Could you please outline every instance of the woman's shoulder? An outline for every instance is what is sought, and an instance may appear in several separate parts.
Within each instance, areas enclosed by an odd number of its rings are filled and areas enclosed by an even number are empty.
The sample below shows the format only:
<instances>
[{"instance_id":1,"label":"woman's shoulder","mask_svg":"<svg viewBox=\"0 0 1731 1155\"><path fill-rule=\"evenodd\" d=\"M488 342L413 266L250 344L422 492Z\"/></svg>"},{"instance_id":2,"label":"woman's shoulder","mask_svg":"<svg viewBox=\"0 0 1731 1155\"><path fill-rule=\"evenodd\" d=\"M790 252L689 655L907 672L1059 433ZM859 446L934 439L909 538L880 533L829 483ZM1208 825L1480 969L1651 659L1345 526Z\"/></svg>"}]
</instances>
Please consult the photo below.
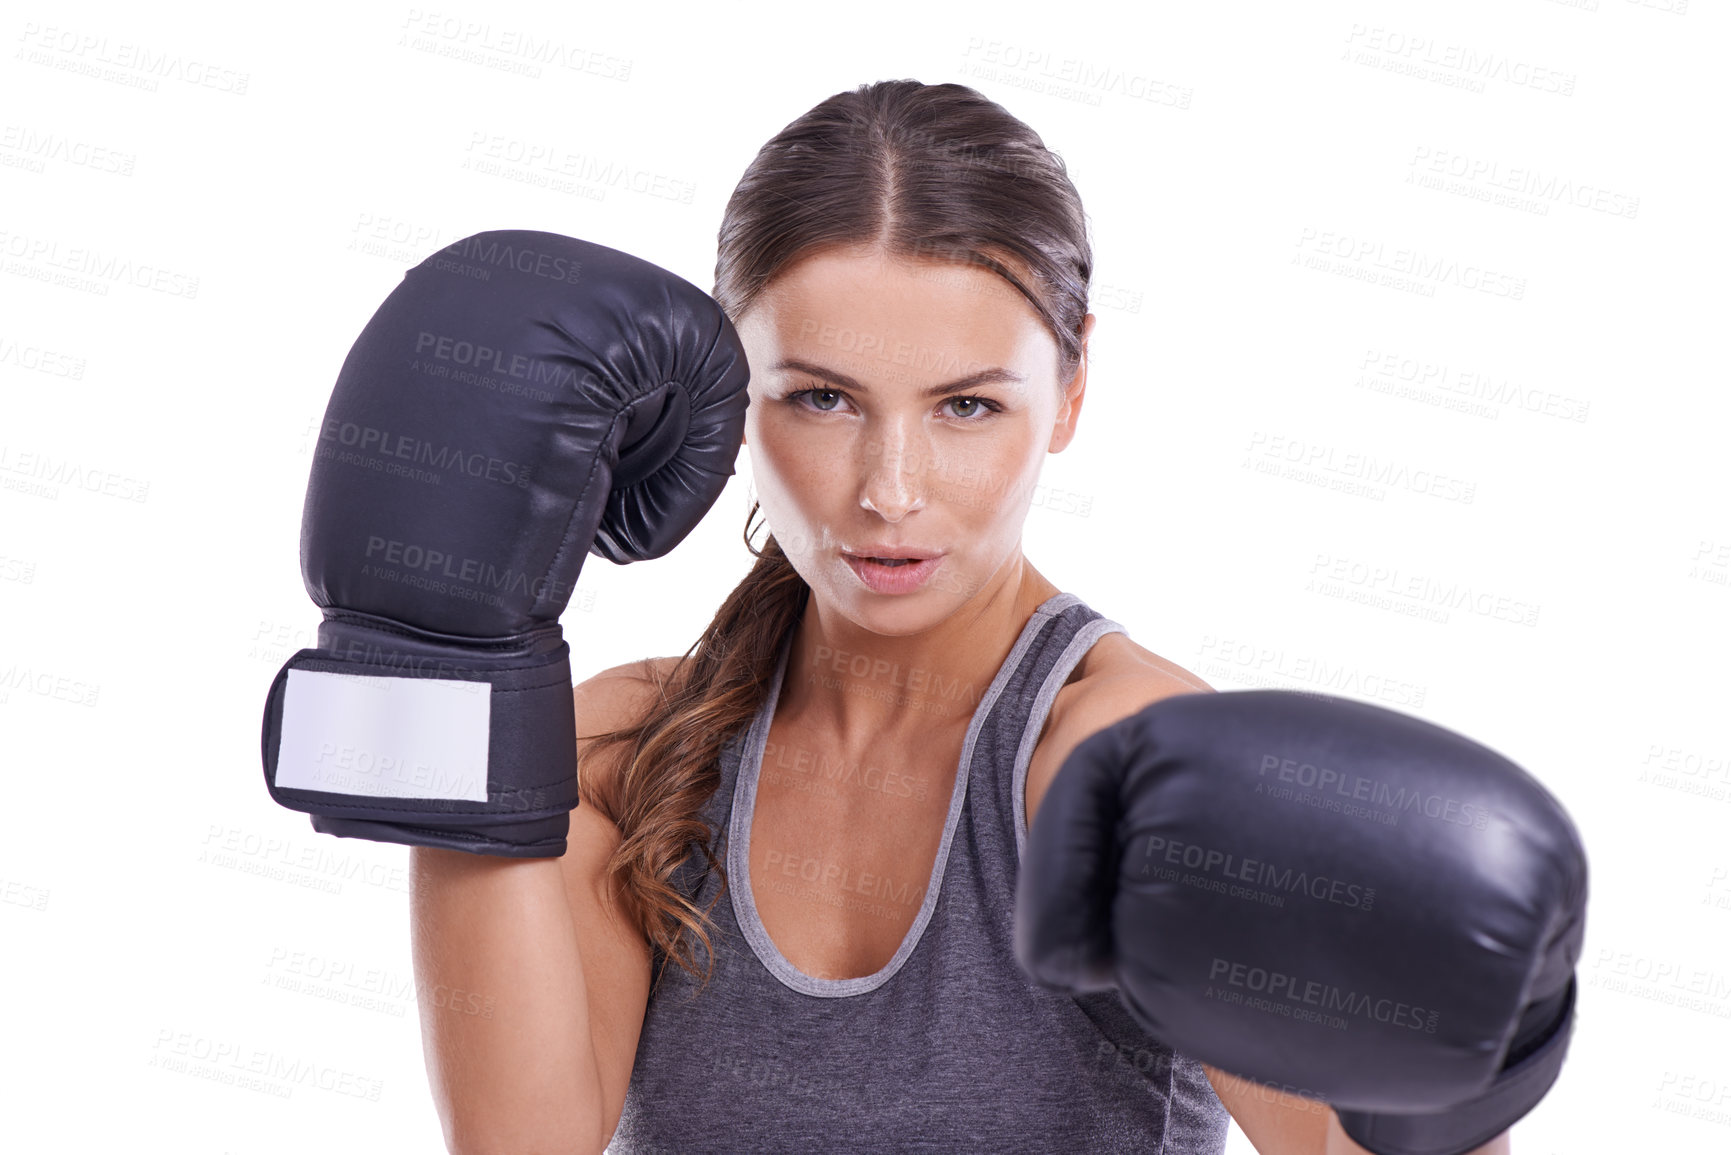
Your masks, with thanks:
<instances>
[{"instance_id":1,"label":"woman's shoulder","mask_svg":"<svg viewBox=\"0 0 1731 1155\"><path fill-rule=\"evenodd\" d=\"M1085 687L1086 697L1120 684L1140 682L1157 686L1175 684L1185 686L1184 692L1205 692L1212 689L1202 678L1179 664L1140 645L1123 632L1113 631L1102 635L1082 656L1066 683L1066 687Z\"/></svg>"},{"instance_id":2,"label":"woman's shoulder","mask_svg":"<svg viewBox=\"0 0 1731 1155\"><path fill-rule=\"evenodd\" d=\"M678 656L642 659L605 669L578 683L572 689L577 712L578 735L591 735L629 723L633 712L639 711L664 690L681 660Z\"/></svg>"},{"instance_id":3,"label":"woman's shoulder","mask_svg":"<svg viewBox=\"0 0 1731 1155\"><path fill-rule=\"evenodd\" d=\"M1212 688L1201 678L1180 665L1137 644L1121 632L1103 634L1083 656L1057 694L1031 758L1025 790L1029 825L1049 782L1076 746L1089 736L1163 698L1185 693L1212 692Z\"/></svg>"},{"instance_id":4,"label":"woman's shoulder","mask_svg":"<svg viewBox=\"0 0 1731 1155\"><path fill-rule=\"evenodd\" d=\"M1048 734L1061 729L1077 741L1165 697L1182 693L1209 692L1213 689L1202 678L1177 663L1139 645L1120 631L1103 634L1085 653L1058 694L1048 724Z\"/></svg>"},{"instance_id":5,"label":"woman's shoulder","mask_svg":"<svg viewBox=\"0 0 1731 1155\"><path fill-rule=\"evenodd\" d=\"M604 734L635 725L643 719L653 702L662 696L682 658L676 657L645 658L604 669L572 687L581 796L611 798L610 785L624 751L623 743L594 744Z\"/></svg>"}]
</instances>

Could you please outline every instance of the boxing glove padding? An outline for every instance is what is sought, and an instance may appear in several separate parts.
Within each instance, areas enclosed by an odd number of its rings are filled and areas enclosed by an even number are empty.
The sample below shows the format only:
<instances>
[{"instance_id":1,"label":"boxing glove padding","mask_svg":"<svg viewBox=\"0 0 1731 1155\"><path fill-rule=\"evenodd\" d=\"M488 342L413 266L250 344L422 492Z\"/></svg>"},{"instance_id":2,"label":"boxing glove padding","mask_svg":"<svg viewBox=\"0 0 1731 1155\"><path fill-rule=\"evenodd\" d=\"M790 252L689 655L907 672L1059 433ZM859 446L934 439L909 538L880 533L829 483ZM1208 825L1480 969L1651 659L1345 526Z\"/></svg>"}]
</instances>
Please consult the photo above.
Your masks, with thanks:
<instances>
[{"instance_id":1,"label":"boxing glove padding","mask_svg":"<svg viewBox=\"0 0 1731 1155\"><path fill-rule=\"evenodd\" d=\"M506 231L478 234L445 248L409 271L370 319L344 361L322 422L302 518L301 563L306 589L324 614L316 647L287 661L267 695L262 744L267 787L279 804L312 814L315 829L339 835L514 856L561 855L577 790L569 651L558 623L589 553L620 564L663 556L700 521L731 477L743 435L748 367L737 334L717 303L687 281L628 254L554 233Z\"/></svg>"},{"instance_id":2,"label":"boxing glove padding","mask_svg":"<svg viewBox=\"0 0 1731 1155\"><path fill-rule=\"evenodd\" d=\"M1574 971L1583 933L1587 865L1578 835L1559 803L1531 776L1493 751L1434 724L1365 703L1285 690L1168 697L1088 737L1072 751L1041 802L1019 879L1015 950L1024 968L1043 985L1080 992L1113 985L1147 1031L1166 1045L1247 1079L1310 1090L1335 1105L1346 1126L1355 1113L1406 1118L1358 1128L1393 1155L1404 1141L1434 1155L1482 1130L1489 1139L1531 1109L1556 1077L1572 1020ZM1505 1071L1517 1043L1529 1054Z\"/></svg>"}]
</instances>

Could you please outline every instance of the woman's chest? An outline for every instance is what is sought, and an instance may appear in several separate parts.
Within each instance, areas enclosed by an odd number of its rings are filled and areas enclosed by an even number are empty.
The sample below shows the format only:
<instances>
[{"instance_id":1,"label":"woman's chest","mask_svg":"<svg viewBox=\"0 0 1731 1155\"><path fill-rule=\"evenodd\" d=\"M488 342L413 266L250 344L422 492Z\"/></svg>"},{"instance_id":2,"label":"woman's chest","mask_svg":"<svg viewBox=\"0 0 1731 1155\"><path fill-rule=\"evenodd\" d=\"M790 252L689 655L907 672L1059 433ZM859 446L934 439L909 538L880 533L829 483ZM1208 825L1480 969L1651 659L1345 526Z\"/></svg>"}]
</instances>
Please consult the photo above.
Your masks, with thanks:
<instances>
[{"instance_id":1,"label":"woman's chest","mask_svg":"<svg viewBox=\"0 0 1731 1155\"><path fill-rule=\"evenodd\" d=\"M978 762L981 750L965 746L966 730L931 731L914 744L884 745L851 757L792 722L778 719L770 725L758 770L747 848L752 900L763 929L784 959L801 973L825 980L875 975L891 961L913 930L938 871L939 857L962 815L964 790L997 789L997 780L969 782L961 772L963 753ZM1077 688L1084 661L1068 674L1038 729L1026 770L1027 806L1037 800L1055 771L1052 724ZM1009 775L1029 724L1024 723L991 744L985 756Z\"/></svg>"},{"instance_id":2,"label":"woman's chest","mask_svg":"<svg viewBox=\"0 0 1731 1155\"><path fill-rule=\"evenodd\" d=\"M801 973L827 980L873 975L888 964L909 934L925 901L953 808L961 743L935 743L919 751L883 749L863 758L848 758L780 725L771 728L759 773L747 847L752 897L764 929L783 957Z\"/></svg>"}]
</instances>

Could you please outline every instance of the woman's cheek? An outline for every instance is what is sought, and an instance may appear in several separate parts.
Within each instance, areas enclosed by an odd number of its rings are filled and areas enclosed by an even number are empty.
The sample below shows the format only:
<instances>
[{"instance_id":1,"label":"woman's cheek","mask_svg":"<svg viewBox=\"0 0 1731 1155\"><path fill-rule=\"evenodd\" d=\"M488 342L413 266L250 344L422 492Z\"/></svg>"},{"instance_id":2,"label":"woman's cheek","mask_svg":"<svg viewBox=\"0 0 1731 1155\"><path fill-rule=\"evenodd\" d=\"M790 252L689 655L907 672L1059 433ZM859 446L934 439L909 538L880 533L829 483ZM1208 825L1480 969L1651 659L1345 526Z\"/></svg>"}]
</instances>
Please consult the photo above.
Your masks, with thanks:
<instances>
[{"instance_id":1,"label":"woman's cheek","mask_svg":"<svg viewBox=\"0 0 1731 1155\"><path fill-rule=\"evenodd\" d=\"M997 510L1013 503L1018 482L1016 471L1006 468L1000 456L975 452L950 458L938 486L948 503L959 508L973 520L988 518Z\"/></svg>"}]
</instances>

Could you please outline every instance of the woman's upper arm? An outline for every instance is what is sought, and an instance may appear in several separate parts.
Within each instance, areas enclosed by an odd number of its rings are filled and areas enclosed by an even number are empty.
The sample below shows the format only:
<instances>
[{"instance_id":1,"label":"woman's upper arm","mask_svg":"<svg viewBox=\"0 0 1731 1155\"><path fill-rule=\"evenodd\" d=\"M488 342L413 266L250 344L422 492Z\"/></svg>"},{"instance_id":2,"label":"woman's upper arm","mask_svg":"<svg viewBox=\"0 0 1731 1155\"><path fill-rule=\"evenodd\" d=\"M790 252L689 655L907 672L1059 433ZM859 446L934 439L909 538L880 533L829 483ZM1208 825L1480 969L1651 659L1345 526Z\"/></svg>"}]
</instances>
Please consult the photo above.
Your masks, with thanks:
<instances>
[{"instance_id":1,"label":"woman's upper arm","mask_svg":"<svg viewBox=\"0 0 1731 1155\"><path fill-rule=\"evenodd\" d=\"M582 961L593 1043L606 1114L602 1133L610 1138L618 1124L636 1054L650 988L652 955L647 941L621 904L606 892L605 866L623 838L617 826L590 800L595 788L579 789L583 800L572 812L567 851L560 861ZM606 730L636 722L658 692L648 673L657 663L639 662L606 670L574 687L580 782L593 785L610 779L625 748L620 743L592 752L588 739Z\"/></svg>"},{"instance_id":2,"label":"woman's upper arm","mask_svg":"<svg viewBox=\"0 0 1731 1155\"><path fill-rule=\"evenodd\" d=\"M1323 1102L1284 1093L1272 1087L1246 1080L1204 1064L1204 1070L1218 1097L1260 1155L1327 1155L1328 1124L1332 1109Z\"/></svg>"}]
</instances>

